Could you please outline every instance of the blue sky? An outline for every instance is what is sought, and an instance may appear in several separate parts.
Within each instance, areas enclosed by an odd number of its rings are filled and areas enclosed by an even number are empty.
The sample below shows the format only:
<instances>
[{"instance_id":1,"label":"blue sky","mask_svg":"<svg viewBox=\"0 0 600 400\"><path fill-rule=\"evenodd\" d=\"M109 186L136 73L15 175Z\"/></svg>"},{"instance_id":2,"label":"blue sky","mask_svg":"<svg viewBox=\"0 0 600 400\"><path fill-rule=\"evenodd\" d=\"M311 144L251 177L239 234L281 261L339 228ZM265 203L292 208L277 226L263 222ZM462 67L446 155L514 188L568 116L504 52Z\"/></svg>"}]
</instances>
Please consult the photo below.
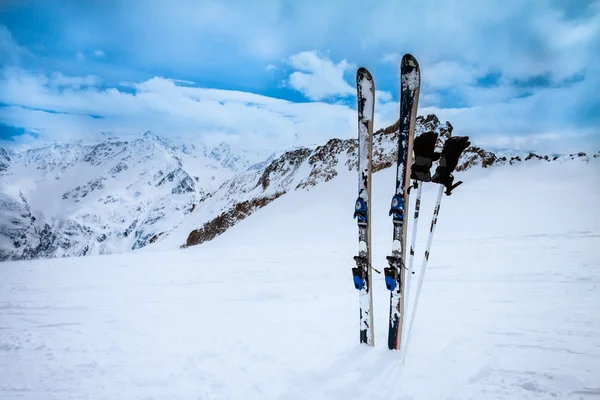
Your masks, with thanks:
<instances>
[{"instance_id":1,"label":"blue sky","mask_svg":"<svg viewBox=\"0 0 600 400\"><path fill-rule=\"evenodd\" d=\"M365 2L352 0L214 1L33 1L4 0L0 6L0 139L4 146L24 146L49 141L65 141L97 138L101 131L121 135L138 135L149 129L160 135L215 141L258 142L271 147L321 143L332 137L354 137L356 128L354 72L361 65L372 70L378 91L376 127L384 127L398 118L398 62L403 53L411 53L419 60L423 74L419 114L434 113L453 124L456 134L468 134L478 145L554 151L600 150L600 2L594 1L451 0L447 1L375 1L365 7Z\"/></svg>"}]
</instances>

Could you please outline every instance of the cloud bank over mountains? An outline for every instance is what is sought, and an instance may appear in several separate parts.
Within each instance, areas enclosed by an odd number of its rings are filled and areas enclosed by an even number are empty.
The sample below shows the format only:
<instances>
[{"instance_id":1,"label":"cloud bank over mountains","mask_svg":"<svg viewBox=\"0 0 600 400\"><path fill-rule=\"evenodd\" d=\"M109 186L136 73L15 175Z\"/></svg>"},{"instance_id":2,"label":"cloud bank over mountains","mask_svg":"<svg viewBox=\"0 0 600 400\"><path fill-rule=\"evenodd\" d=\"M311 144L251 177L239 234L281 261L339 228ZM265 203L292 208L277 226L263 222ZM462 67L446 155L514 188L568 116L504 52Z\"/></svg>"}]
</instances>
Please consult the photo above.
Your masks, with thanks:
<instances>
[{"instance_id":1,"label":"cloud bank over mountains","mask_svg":"<svg viewBox=\"0 0 600 400\"><path fill-rule=\"evenodd\" d=\"M398 109L398 61L404 52L414 53L422 67L421 114L434 113L455 125L457 133L470 135L480 145L562 152L600 148L600 32L600 4L596 2L542 2L527 5L519 1L447 2L378 2L366 9L358 2L282 2L251 4L241 2L178 2L176 7L157 2L143 6L120 2L99 5L77 4L67 9L55 1L5 4L0 25L0 135L3 146L29 145L46 141L84 140L104 133L129 135L151 130L160 134L212 141L228 141L277 148L316 143L333 136L344 138L356 135L354 72L360 66L367 66L375 77L378 94L376 125L380 128L396 121Z\"/></svg>"}]
</instances>

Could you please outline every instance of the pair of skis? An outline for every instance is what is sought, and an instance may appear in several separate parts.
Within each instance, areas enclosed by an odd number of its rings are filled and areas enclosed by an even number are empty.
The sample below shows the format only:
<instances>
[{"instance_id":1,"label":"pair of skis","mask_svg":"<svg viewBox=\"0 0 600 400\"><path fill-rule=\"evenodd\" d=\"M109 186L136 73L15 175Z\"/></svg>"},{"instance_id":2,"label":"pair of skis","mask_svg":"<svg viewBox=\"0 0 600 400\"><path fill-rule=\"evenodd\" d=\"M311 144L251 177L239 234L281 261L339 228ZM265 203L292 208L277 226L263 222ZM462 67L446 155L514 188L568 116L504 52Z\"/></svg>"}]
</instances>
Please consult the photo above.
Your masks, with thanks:
<instances>
[{"instance_id":1,"label":"pair of skis","mask_svg":"<svg viewBox=\"0 0 600 400\"><path fill-rule=\"evenodd\" d=\"M393 223L392 255L387 256L388 266L384 270L386 286L390 292L390 308L388 334L388 349L400 350L403 340L403 330L405 310L409 292L416 237L416 226L420 206L421 186L420 182L433 180L428 173L433 161L441 159L433 181L442 185L437 199L411 318L411 324L414 317L428 259L444 187L448 196L453 189L461 183L453 184L452 174L467 138L458 138L461 144L450 146L454 153L449 157L434 152L437 135L432 139L431 134L419 136L418 155L415 151L414 171L411 170L413 159L413 142L420 87L420 69L416 60L411 54L405 54L401 62L401 98L395 191L389 213ZM368 70L361 67L357 72L358 125L358 198L355 204L354 216L357 220L359 232L359 253L354 258L356 265L352 270L355 288L359 290L360 316L360 342L374 347L374 331L373 326L371 232L370 225L372 144L375 90L374 81ZM408 200L411 187L417 187L417 194L408 272L404 262L406 245L407 224L404 217L408 214ZM411 186L411 177L414 182Z\"/></svg>"}]
</instances>

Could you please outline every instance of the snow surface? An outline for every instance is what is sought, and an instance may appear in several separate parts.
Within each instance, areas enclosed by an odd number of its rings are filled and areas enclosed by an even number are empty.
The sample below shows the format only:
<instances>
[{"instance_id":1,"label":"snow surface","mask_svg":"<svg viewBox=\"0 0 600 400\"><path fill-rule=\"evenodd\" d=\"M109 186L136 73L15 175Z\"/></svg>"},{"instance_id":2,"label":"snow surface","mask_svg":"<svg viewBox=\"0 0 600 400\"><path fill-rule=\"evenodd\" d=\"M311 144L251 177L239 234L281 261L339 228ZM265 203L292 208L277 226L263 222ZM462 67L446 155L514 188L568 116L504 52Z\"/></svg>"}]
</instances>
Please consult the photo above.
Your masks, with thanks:
<instances>
[{"instance_id":1,"label":"snow surface","mask_svg":"<svg viewBox=\"0 0 600 400\"><path fill-rule=\"evenodd\" d=\"M152 246L128 254L0 263L0 399L9 399L445 399L598 399L600 395L600 194L600 165L599 161L555 163L535 162L486 170L474 169L456 176L466 183L443 199L435 237L406 360L400 365L398 352L386 350L389 295L382 275L374 275L375 349L359 343L358 293L353 287L351 269L357 249L357 229L352 216L356 190L356 172L349 171L308 191L288 193L210 242L183 250L151 251ZM380 270L391 247L391 221L387 214L394 187L393 168L373 174L373 263ZM423 191L415 264L420 265L437 187L428 184Z\"/></svg>"}]
</instances>

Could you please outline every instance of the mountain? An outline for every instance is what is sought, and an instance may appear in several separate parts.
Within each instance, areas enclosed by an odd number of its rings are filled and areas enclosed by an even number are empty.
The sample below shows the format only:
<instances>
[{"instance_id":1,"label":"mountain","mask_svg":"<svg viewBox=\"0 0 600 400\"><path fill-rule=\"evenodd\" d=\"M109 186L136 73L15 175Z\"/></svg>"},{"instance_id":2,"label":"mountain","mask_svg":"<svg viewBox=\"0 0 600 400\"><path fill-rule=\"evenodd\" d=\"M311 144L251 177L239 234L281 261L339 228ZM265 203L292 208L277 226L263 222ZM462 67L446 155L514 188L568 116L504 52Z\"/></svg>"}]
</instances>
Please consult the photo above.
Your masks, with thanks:
<instances>
[{"instance_id":1,"label":"mountain","mask_svg":"<svg viewBox=\"0 0 600 400\"><path fill-rule=\"evenodd\" d=\"M274 153L262 161L255 155L233 149L226 144L210 147L176 143L147 131L141 137L130 140L110 138L98 143L55 144L18 152L0 149L0 260L109 254L139 249L155 243L165 248L187 247L210 241L259 209L291 191L308 190L319 184L335 179L341 171L356 170L357 140L332 138L325 145L314 147L296 147L280 153ZM588 155L549 156L532 154L506 155L471 146L466 151L457 169L463 171L476 167L486 168L532 161L561 162L567 158L576 158L586 161L600 154ZM374 133L374 172L381 171L395 164L398 129L398 123ZM449 122L441 123L435 115L417 117L416 134L435 130L443 140L452 134L453 128Z\"/></svg>"},{"instance_id":2,"label":"mountain","mask_svg":"<svg viewBox=\"0 0 600 400\"><path fill-rule=\"evenodd\" d=\"M146 131L141 137L130 140L110 139L97 143L54 144L19 152L0 149L0 260L105 254L136 249L146 246L181 222L200 202L223 182L251 164L249 160L234 152L225 144L212 148L175 144Z\"/></svg>"}]
</instances>

